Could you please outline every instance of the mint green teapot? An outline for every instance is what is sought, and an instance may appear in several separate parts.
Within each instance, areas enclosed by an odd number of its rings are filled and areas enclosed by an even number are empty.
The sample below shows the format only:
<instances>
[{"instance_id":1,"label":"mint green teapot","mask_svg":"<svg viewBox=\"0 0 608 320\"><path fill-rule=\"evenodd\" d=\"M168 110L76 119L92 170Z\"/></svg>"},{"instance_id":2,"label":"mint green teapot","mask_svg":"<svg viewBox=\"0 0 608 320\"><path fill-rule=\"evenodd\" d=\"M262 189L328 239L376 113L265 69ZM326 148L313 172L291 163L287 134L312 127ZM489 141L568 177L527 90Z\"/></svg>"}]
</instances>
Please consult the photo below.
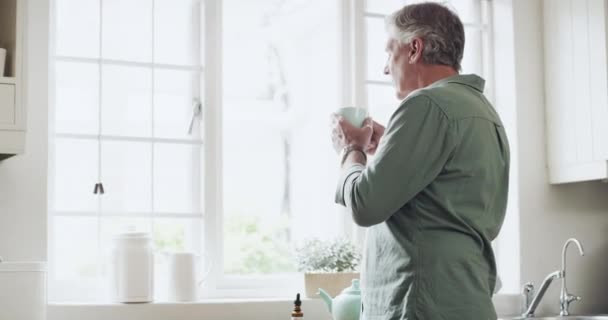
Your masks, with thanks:
<instances>
[{"instance_id":1,"label":"mint green teapot","mask_svg":"<svg viewBox=\"0 0 608 320\"><path fill-rule=\"evenodd\" d=\"M353 279L351 286L345 289L333 299L331 297L327 292L320 288L318 293L327 305L329 310L332 315L334 320L360 320L361 304L361 295L359 279Z\"/></svg>"}]
</instances>

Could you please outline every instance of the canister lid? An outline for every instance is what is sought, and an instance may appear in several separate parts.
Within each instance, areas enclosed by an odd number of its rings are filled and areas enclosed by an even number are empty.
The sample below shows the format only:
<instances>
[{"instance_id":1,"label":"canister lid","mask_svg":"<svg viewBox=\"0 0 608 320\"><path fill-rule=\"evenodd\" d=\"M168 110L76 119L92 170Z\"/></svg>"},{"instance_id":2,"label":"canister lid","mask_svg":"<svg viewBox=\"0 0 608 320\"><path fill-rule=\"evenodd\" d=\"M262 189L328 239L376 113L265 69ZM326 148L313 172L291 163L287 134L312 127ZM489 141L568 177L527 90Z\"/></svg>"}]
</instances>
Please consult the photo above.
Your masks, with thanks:
<instances>
[{"instance_id":1,"label":"canister lid","mask_svg":"<svg viewBox=\"0 0 608 320\"><path fill-rule=\"evenodd\" d=\"M150 234L145 232L127 232L123 233L120 233L115 235L114 238L117 239L135 239L146 238L150 238Z\"/></svg>"}]
</instances>

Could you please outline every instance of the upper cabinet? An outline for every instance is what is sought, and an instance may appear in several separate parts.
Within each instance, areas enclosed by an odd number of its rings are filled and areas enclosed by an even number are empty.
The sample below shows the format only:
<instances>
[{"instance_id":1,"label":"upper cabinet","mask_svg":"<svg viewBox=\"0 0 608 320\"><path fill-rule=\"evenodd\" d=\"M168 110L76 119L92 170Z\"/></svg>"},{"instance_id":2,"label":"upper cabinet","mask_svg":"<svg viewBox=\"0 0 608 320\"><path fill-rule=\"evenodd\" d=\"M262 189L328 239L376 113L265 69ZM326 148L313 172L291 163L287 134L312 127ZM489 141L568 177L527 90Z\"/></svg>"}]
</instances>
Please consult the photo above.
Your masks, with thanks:
<instances>
[{"instance_id":1,"label":"upper cabinet","mask_svg":"<svg viewBox=\"0 0 608 320\"><path fill-rule=\"evenodd\" d=\"M23 18L24 0L0 0L0 48L6 49L6 58L4 64L4 73L0 75L0 160L23 152L25 141L25 114L24 105L22 100L23 84L22 58L23 48Z\"/></svg>"},{"instance_id":2,"label":"upper cabinet","mask_svg":"<svg viewBox=\"0 0 608 320\"><path fill-rule=\"evenodd\" d=\"M564 183L608 179L608 82L606 16L606 4L604 0L544 0L544 34L546 135L547 133L549 175L551 183Z\"/></svg>"}]
</instances>

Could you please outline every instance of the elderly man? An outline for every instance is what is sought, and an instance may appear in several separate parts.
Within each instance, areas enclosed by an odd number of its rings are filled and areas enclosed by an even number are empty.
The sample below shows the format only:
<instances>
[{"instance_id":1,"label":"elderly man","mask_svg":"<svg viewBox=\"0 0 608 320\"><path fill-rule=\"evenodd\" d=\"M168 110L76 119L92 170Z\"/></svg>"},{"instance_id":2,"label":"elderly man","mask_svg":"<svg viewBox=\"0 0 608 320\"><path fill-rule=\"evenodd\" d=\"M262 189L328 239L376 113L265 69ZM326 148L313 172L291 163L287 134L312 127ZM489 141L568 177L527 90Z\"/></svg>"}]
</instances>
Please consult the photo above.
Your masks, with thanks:
<instances>
[{"instance_id":1,"label":"elderly man","mask_svg":"<svg viewBox=\"0 0 608 320\"><path fill-rule=\"evenodd\" d=\"M497 319L491 299L496 283L496 266L491 242L498 234L505 216L509 176L509 147L504 128L496 112L483 94L484 80L476 75L459 75L465 40L463 26L458 16L442 5L434 3L407 5L387 18L388 41L386 47L388 59L384 72L391 75L398 99L402 99L385 128L371 120L361 129L354 127L341 117L335 116L332 139L340 157L342 172L336 195L336 202L347 207L358 225L368 228L363 263L363 320L448 320ZM374 154L373 160L367 161L367 154Z\"/></svg>"}]
</instances>

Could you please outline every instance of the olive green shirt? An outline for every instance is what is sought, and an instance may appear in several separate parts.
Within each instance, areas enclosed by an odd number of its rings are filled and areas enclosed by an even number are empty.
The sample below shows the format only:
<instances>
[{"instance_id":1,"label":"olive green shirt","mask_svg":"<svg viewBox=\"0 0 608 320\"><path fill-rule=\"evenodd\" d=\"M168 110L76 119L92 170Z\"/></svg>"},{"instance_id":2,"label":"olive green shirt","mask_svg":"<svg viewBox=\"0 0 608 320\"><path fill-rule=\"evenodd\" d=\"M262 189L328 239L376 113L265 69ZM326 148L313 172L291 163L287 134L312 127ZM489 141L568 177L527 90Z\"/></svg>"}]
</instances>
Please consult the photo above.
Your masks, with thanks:
<instances>
[{"instance_id":1,"label":"olive green shirt","mask_svg":"<svg viewBox=\"0 0 608 320\"><path fill-rule=\"evenodd\" d=\"M483 94L484 80L476 75L456 75L439 81L411 93L400 105L390 119L375 155L366 166L356 164L344 170L336 191L336 202L349 208L355 223L368 228L362 268L362 320L477 320L497 319L491 299L496 280L496 267L491 242L498 234L505 216L509 176L509 148L506 133L497 113Z\"/></svg>"}]
</instances>

